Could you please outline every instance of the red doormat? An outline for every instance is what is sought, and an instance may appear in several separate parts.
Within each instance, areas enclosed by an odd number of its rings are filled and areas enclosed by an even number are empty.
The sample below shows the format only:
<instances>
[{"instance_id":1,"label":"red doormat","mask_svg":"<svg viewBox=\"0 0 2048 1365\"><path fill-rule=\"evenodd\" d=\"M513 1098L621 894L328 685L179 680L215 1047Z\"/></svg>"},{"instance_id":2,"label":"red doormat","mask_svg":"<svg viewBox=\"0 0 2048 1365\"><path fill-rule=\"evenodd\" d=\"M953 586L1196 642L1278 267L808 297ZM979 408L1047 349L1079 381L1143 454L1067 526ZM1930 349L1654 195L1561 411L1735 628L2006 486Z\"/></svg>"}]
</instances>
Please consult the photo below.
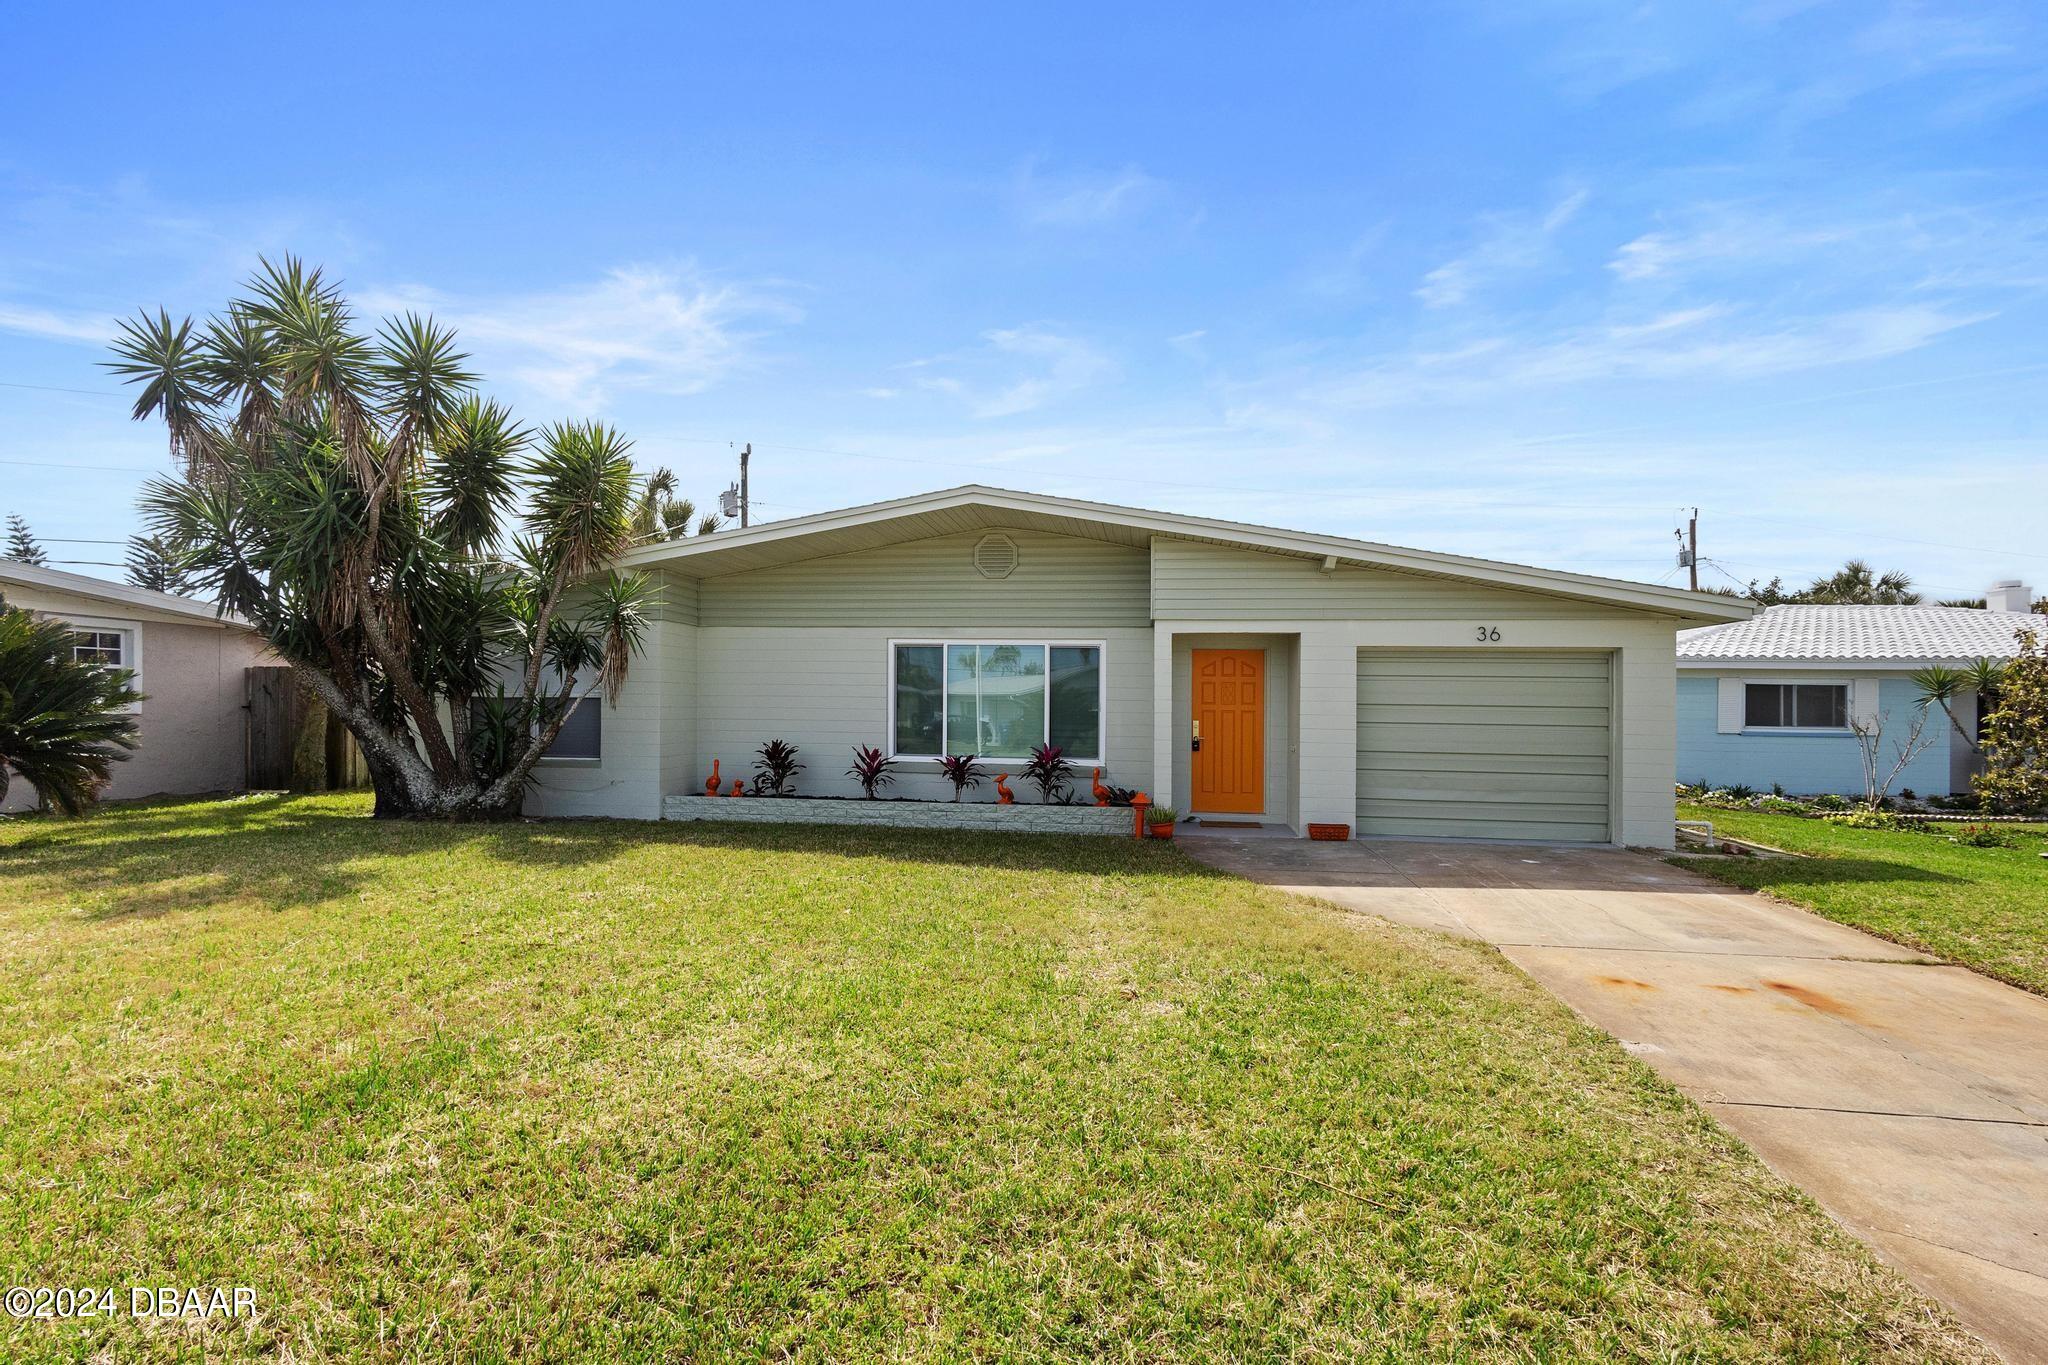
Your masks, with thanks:
<instances>
[{"instance_id":1,"label":"red doormat","mask_svg":"<svg viewBox=\"0 0 2048 1365\"><path fill-rule=\"evenodd\" d=\"M1308 823L1307 828L1309 839L1317 841L1348 841L1351 834L1351 828L1348 824Z\"/></svg>"}]
</instances>

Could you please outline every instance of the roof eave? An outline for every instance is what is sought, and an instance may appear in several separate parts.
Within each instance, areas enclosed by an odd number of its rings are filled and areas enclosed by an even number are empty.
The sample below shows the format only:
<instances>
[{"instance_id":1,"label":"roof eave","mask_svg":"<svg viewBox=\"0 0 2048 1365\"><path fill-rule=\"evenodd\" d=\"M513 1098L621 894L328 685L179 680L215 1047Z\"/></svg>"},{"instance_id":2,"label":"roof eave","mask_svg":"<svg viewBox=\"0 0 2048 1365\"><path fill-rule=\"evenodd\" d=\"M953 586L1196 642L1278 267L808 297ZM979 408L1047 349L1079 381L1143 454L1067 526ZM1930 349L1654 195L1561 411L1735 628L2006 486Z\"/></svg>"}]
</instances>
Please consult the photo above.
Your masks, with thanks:
<instances>
[{"instance_id":1,"label":"roof eave","mask_svg":"<svg viewBox=\"0 0 2048 1365\"><path fill-rule=\"evenodd\" d=\"M978 504L1009 510L1052 513L1113 523L1163 536L1212 539L1315 558L1331 556L1374 567L1483 581L1532 591L1624 605L1706 623L1748 620L1759 609L1749 600L1697 592L1275 528L973 485L965 486L685 540L668 541L631 550L620 561L626 567L654 567L890 519L895 517Z\"/></svg>"}]
</instances>

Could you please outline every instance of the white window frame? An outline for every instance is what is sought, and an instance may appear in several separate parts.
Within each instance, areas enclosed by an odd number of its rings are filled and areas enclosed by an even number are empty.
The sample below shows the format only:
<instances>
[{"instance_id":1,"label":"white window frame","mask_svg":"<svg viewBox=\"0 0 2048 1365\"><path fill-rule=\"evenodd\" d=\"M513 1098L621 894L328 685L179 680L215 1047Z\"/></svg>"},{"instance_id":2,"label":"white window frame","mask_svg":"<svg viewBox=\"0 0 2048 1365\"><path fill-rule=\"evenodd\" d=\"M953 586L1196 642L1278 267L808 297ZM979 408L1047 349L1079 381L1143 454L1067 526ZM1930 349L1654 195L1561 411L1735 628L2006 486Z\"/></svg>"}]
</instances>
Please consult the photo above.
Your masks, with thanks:
<instances>
[{"instance_id":1,"label":"white window frame","mask_svg":"<svg viewBox=\"0 0 2048 1365\"><path fill-rule=\"evenodd\" d=\"M1852 680L1842 678L1808 677L1794 677L1780 678L1745 678L1741 680L1743 705L1743 723L1741 733L1758 735L1811 736L1840 737L1854 734L1852 725L1839 726L1753 725L1747 721L1747 690L1753 686L1787 687L1822 686L1842 689L1845 717L1853 720L1856 714L1856 690Z\"/></svg>"},{"instance_id":2,"label":"white window frame","mask_svg":"<svg viewBox=\"0 0 2048 1365\"><path fill-rule=\"evenodd\" d=\"M122 635L122 668L131 673L130 688L139 693L144 693L142 663L142 623L131 619L95 617L49 611L41 613L73 630L114 633ZM138 701L121 709L126 713L140 712L141 705Z\"/></svg>"},{"instance_id":3,"label":"white window frame","mask_svg":"<svg viewBox=\"0 0 2048 1365\"><path fill-rule=\"evenodd\" d=\"M911 636L889 639L886 644L885 681L885 751L892 760L937 766L946 753L950 709L944 692L947 664L944 652L953 647L1014 645L1043 647L1046 651L1046 672L1041 744L1049 742L1052 686L1050 651L1055 648L1092 648L1098 651L1098 748L1103 752L1088 756L1062 754L1067 761L1078 766L1104 766L1110 745L1109 653L1105 639L1004 636L970 637ZM940 755L901 754L896 751L897 652L900 647L939 647L941 651ZM1028 757L1007 758L979 755L981 761L998 765L1028 763Z\"/></svg>"}]
</instances>

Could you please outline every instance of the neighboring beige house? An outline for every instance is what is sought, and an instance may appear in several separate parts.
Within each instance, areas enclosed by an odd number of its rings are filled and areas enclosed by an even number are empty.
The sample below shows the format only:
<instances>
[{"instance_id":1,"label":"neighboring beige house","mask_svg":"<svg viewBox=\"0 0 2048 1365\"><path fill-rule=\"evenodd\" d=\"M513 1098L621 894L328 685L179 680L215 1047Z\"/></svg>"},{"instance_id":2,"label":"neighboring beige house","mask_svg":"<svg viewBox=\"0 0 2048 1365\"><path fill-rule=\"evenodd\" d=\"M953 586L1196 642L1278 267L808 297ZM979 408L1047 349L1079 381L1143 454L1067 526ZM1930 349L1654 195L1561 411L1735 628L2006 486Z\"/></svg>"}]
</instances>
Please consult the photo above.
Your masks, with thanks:
<instances>
[{"instance_id":1,"label":"neighboring beige house","mask_svg":"<svg viewBox=\"0 0 2048 1365\"><path fill-rule=\"evenodd\" d=\"M845 771L854 745L879 745L897 757L897 795L943 798L942 753L978 752L991 772L1016 772L1031 746L1052 739L1075 761L1084 793L1092 770L1187 812L1304 830L1309 823L1346 825L1363 835L1672 844L1673 834L1675 642L1679 629L1748 618L1753 604L1719 596L1256 526L974 486L638 548L625 561L660 580L665 602L617 705L585 704L571 752L543 762L529 813L657 818L665 795L699 793L715 759L727 779L751 775L754 750L773 737L801 746L803 794L857 795Z\"/></svg>"},{"instance_id":2,"label":"neighboring beige house","mask_svg":"<svg viewBox=\"0 0 2048 1365\"><path fill-rule=\"evenodd\" d=\"M0 594L10 605L67 622L76 632L74 648L79 655L135 671L134 688L146 695L138 707L139 745L124 762L115 763L106 800L241 789L245 771L245 670L252 664L275 662L254 632L236 620L219 618L211 604L72 573L0 559ZM4 809L14 811L34 808L34 790L18 779L12 783Z\"/></svg>"}]
</instances>

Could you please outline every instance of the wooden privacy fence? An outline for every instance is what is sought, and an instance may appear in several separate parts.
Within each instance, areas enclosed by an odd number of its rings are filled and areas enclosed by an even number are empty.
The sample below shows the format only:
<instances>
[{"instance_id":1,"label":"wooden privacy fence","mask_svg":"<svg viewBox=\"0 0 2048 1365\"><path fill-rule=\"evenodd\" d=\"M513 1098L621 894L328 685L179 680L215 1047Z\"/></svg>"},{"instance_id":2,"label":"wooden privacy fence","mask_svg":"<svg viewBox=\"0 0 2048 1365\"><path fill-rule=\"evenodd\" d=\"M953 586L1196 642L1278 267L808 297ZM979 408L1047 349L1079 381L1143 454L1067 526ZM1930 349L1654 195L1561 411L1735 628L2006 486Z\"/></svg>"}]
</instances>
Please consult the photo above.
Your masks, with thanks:
<instances>
[{"instance_id":1,"label":"wooden privacy fence","mask_svg":"<svg viewBox=\"0 0 2048 1365\"><path fill-rule=\"evenodd\" d=\"M299 684L287 666L251 666L246 671L246 713L247 721L245 785L250 790L320 791L366 786L368 771L353 737L316 696Z\"/></svg>"}]
</instances>

